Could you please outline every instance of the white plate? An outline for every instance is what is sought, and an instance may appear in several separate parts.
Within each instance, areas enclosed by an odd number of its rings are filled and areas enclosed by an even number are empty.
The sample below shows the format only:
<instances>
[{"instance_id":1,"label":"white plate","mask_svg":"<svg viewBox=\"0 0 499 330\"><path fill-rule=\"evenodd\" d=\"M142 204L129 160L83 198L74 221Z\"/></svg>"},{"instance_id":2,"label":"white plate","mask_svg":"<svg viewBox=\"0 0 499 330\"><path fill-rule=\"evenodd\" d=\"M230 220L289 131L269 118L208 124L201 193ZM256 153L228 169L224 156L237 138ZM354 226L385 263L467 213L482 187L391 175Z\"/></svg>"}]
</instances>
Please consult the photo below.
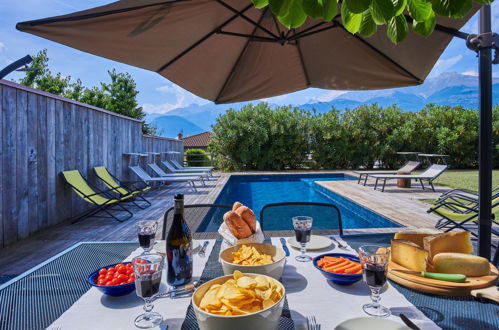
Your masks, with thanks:
<instances>
[{"instance_id":1,"label":"white plate","mask_svg":"<svg viewBox=\"0 0 499 330\"><path fill-rule=\"evenodd\" d=\"M318 250L323 249L328 247L333 243L332 240L324 236L315 235L311 235L310 240L306 245L307 250ZM297 242L295 237L290 237L287 241L289 245L297 249L300 249L301 247L300 243Z\"/></svg>"},{"instance_id":2,"label":"white plate","mask_svg":"<svg viewBox=\"0 0 499 330\"><path fill-rule=\"evenodd\" d=\"M341 323L334 328L336 330L360 330L364 329L375 330L404 330L411 329L403 324L386 319L373 317L360 317L347 320Z\"/></svg>"},{"instance_id":3,"label":"white plate","mask_svg":"<svg viewBox=\"0 0 499 330\"><path fill-rule=\"evenodd\" d=\"M166 241L164 240L158 240L154 246L153 249L158 253L164 255L166 254ZM197 250L201 246L199 242L200 241L194 240L192 241L193 247L192 246L193 252Z\"/></svg>"}]
</instances>

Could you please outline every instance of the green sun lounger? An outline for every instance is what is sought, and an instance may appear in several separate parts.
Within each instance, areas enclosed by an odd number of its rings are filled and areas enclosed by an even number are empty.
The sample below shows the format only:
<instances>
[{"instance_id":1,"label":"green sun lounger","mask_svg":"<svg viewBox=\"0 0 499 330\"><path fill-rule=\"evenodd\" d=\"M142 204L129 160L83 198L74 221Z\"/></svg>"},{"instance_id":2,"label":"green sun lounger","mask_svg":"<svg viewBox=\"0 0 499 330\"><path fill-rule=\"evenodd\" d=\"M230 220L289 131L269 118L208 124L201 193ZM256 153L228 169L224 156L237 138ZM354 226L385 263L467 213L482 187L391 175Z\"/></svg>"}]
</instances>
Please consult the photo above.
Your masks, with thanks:
<instances>
[{"instance_id":1,"label":"green sun lounger","mask_svg":"<svg viewBox=\"0 0 499 330\"><path fill-rule=\"evenodd\" d=\"M126 182L120 180L109 172L105 166L99 166L93 168L94 172L99 179L110 189L114 192L121 196L131 195L134 197L139 199L148 204L149 206L143 207L134 201L132 201L136 206L143 209L152 205L146 198L141 194L151 189L151 187L142 181Z\"/></svg>"},{"instance_id":2,"label":"green sun lounger","mask_svg":"<svg viewBox=\"0 0 499 330\"><path fill-rule=\"evenodd\" d=\"M61 176L66 183L72 188L72 190L86 202L95 205L96 207L73 221L75 222L84 218L85 217L96 216L100 211L105 213L109 216L99 216L103 218L112 218L120 222L124 221L132 217L133 213L123 206L120 202L124 202L133 197L131 194L125 195L118 197L114 197L109 193L113 192L113 188L105 191L99 190L88 182L78 170L71 170L69 171L62 171ZM111 209L128 213L127 217L123 219L118 218L109 211Z\"/></svg>"}]
</instances>

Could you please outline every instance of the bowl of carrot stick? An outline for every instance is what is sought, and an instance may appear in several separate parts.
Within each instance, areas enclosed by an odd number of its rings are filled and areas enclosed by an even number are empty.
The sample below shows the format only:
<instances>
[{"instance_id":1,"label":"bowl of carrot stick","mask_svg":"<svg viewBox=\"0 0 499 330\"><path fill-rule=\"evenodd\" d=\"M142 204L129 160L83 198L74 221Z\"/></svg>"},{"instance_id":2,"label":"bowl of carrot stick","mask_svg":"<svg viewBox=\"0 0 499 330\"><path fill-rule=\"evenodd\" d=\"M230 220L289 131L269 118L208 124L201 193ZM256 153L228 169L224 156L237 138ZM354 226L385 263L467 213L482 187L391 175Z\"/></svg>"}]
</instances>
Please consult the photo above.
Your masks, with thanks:
<instances>
[{"instance_id":1,"label":"bowl of carrot stick","mask_svg":"<svg viewBox=\"0 0 499 330\"><path fill-rule=\"evenodd\" d=\"M313 259L313 264L326 278L334 283L342 285L349 285L359 281L362 277L362 267L357 256L351 254L337 253L329 253L327 254L323 254L318 256Z\"/></svg>"}]
</instances>

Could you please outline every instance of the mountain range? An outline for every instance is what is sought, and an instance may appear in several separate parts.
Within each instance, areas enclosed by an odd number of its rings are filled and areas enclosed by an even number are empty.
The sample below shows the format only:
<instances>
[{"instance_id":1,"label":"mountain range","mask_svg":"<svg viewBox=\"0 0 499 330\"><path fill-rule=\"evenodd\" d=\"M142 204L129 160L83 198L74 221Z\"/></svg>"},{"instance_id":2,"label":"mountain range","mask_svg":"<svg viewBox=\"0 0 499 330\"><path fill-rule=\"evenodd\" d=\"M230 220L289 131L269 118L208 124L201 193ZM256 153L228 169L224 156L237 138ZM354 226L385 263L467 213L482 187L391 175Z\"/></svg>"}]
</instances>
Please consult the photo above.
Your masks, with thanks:
<instances>
[{"instance_id":1,"label":"mountain range","mask_svg":"<svg viewBox=\"0 0 499 330\"><path fill-rule=\"evenodd\" d=\"M442 74L433 78L429 78L421 85L402 88L372 91L352 91L342 94L328 102L322 102L299 104L293 105L306 110L314 110L318 113L328 112L333 107L340 110L351 109L363 104L369 104L376 103L384 108L395 104L405 111L419 111L427 104L432 103L440 105L462 106L466 108L478 108L479 100L478 77L451 72ZM217 117L230 108L237 110L241 109L246 104L258 102L258 101L216 105L210 102L204 105L192 104L188 106L171 110L165 114L147 114L146 121L158 129L158 135L169 137L175 137L182 130L184 137L210 130ZM499 103L499 79L495 78L493 82L493 105Z\"/></svg>"}]
</instances>

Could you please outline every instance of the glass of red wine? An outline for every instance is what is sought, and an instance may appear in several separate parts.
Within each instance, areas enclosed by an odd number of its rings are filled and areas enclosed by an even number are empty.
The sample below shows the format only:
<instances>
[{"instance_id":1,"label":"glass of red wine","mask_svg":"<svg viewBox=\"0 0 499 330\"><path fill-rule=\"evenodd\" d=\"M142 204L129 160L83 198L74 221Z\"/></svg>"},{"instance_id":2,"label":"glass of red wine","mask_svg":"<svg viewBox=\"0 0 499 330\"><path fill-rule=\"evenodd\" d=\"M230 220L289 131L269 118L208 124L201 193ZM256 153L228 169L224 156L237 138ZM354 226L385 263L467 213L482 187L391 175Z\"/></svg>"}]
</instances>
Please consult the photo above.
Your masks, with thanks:
<instances>
[{"instance_id":1,"label":"glass of red wine","mask_svg":"<svg viewBox=\"0 0 499 330\"><path fill-rule=\"evenodd\" d=\"M301 254L298 256L296 256L296 260L302 262L307 262L312 260L311 256L306 255L306 243L310 241L311 230L312 226L313 218L308 216L296 216L292 218L292 219L295 232L296 240L300 244L301 248Z\"/></svg>"},{"instance_id":2,"label":"glass of red wine","mask_svg":"<svg viewBox=\"0 0 499 330\"><path fill-rule=\"evenodd\" d=\"M155 237L158 225L157 220L145 220L137 222L138 232L138 238L140 247L144 250L143 253L149 253L153 247L155 243Z\"/></svg>"},{"instance_id":3,"label":"glass of red wine","mask_svg":"<svg viewBox=\"0 0 499 330\"><path fill-rule=\"evenodd\" d=\"M163 318L161 314L152 311L154 307L152 303L154 297L159 291L161 280L164 261L163 255L155 254L145 254L134 258L132 262L133 264L135 278L136 292L137 296L143 298L145 302L143 309L144 309L144 313L136 317L134 322L136 327L143 329L157 327L163 322Z\"/></svg>"},{"instance_id":4,"label":"glass of red wine","mask_svg":"<svg viewBox=\"0 0 499 330\"><path fill-rule=\"evenodd\" d=\"M376 245L364 245L359 248L359 257L363 271L363 278L371 290L371 297L372 303L363 305L363 310L369 315L379 317L387 317L391 315L390 310L386 307L379 304L381 299L380 292L387 279L387 269L389 261L389 249Z\"/></svg>"}]
</instances>

